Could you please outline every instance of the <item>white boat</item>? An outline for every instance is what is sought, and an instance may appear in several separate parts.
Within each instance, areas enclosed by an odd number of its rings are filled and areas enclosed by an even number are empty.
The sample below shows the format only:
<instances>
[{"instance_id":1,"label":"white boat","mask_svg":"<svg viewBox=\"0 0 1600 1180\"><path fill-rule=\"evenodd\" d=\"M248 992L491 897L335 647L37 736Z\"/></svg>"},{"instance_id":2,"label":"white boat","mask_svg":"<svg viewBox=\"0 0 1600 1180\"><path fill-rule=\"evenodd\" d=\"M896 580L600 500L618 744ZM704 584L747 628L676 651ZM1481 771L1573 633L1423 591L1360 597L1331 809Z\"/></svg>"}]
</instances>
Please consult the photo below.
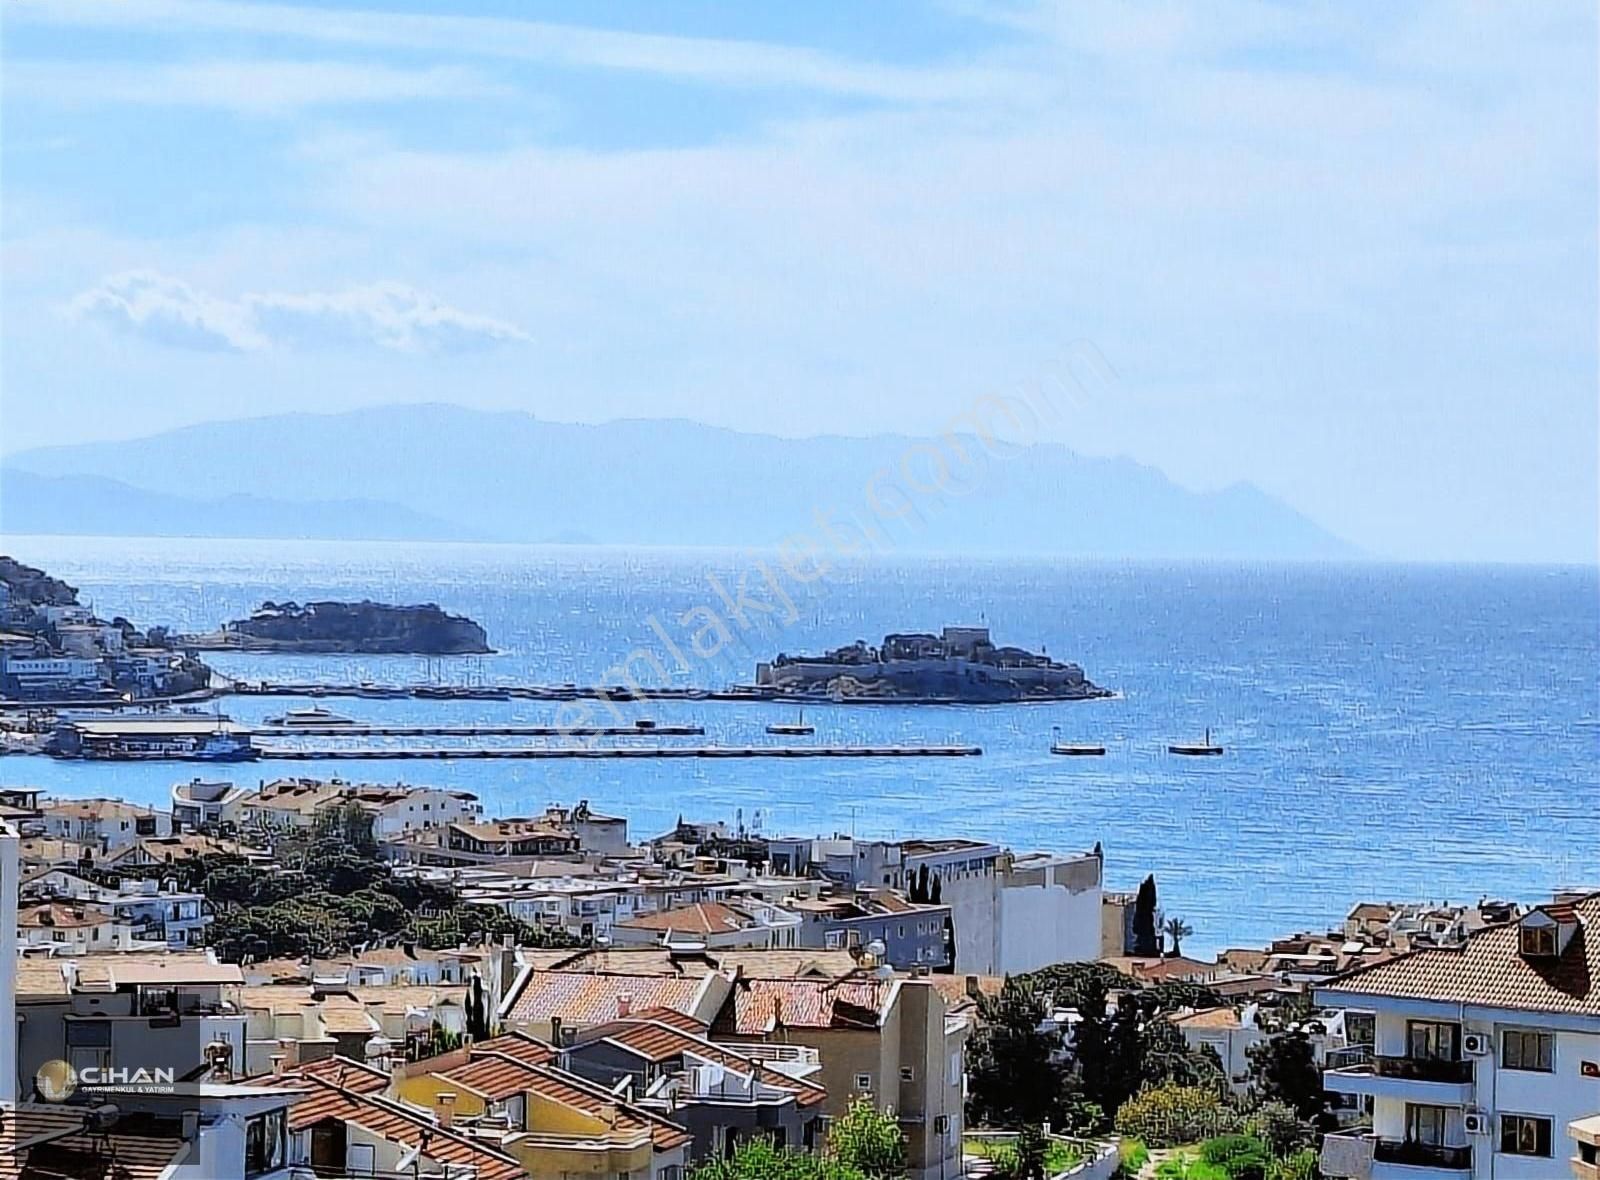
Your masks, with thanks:
<instances>
[{"instance_id":1,"label":"white boat","mask_svg":"<svg viewBox=\"0 0 1600 1180\"><path fill-rule=\"evenodd\" d=\"M268 718L266 724L273 726L292 728L333 728L356 725L357 721L318 706L305 708L291 709L279 716Z\"/></svg>"}]
</instances>

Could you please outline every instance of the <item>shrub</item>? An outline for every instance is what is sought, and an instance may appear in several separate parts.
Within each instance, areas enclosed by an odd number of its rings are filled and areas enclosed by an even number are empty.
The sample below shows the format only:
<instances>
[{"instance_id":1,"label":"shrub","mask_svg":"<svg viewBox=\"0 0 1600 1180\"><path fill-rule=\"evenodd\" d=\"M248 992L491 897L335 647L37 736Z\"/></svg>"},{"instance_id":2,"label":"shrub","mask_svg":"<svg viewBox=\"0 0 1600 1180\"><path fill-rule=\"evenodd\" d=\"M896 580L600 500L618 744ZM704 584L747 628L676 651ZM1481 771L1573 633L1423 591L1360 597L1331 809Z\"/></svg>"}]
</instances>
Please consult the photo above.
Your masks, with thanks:
<instances>
[{"instance_id":1,"label":"shrub","mask_svg":"<svg viewBox=\"0 0 1600 1180\"><path fill-rule=\"evenodd\" d=\"M1140 1172L1149 1159L1149 1151L1144 1142L1136 1138L1123 1138L1118 1145L1119 1162L1117 1176L1122 1180L1130 1180Z\"/></svg>"},{"instance_id":2,"label":"shrub","mask_svg":"<svg viewBox=\"0 0 1600 1180\"><path fill-rule=\"evenodd\" d=\"M1268 1145L1261 1140L1250 1135L1234 1134L1207 1140L1200 1145L1200 1156L1207 1163L1219 1167L1232 1180L1266 1180L1266 1174L1273 1161Z\"/></svg>"},{"instance_id":3,"label":"shrub","mask_svg":"<svg viewBox=\"0 0 1600 1180\"><path fill-rule=\"evenodd\" d=\"M1273 1101L1265 1103L1252 1112L1246 1120L1245 1132L1265 1141L1274 1156L1283 1159L1316 1144L1316 1128L1311 1121L1301 1118L1293 1108L1285 1103Z\"/></svg>"},{"instance_id":4,"label":"shrub","mask_svg":"<svg viewBox=\"0 0 1600 1180\"><path fill-rule=\"evenodd\" d=\"M1168 1147L1235 1133L1239 1130L1240 1118L1233 1109L1225 1105L1214 1090L1201 1087L1164 1084L1144 1089L1124 1103L1116 1117L1115 1124L1118 1132L1157 1147Z\"/></svg>"},{"instance_id":5,"label":"shrub","mask_svg":"<svg viewBox=\"0 0 1600 1180\"><path fill-rule=\"evenodd\" d=\"M1159 1164L1156 1170L1157 1180L1228 1180L1227 1174L1220 1166L1192 1157L1185 1153L1181 1153Z\"/></svg>"},{"instance_id":6,"label":"shrub","mask_svg":"<svg viewBox=\"0 0 1600 1180\"><path fill-rule=\"evenodd\" d=\"M1307 1147L1297 1151L1285 1158L1275 1161L1269 1169L1267 1175L1267 1180L1318 1180L1320 1175L1318 1154L1315 1149Z\"/></svg>"}]
</instances>

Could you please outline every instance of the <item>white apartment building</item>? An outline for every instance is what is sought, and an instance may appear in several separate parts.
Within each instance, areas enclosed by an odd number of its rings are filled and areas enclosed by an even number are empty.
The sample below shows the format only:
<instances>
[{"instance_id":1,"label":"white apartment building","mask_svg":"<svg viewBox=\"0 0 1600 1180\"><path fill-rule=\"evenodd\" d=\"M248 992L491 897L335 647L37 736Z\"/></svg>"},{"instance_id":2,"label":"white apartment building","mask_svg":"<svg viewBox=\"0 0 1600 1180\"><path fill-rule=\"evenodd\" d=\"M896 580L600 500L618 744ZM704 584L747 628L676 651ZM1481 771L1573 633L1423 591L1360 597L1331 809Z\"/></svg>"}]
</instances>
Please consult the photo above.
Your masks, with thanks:
<instances>
[{"instance_id":1,"label":"white apartment building","mask_svg":"<svg viewBox=\"0 0 1600 1180\"><path fill-rule=\"evenodd\" d=\"M1042 853L1014 854L992 843L963 839L949 839L864 842L840 838L815 842L812 858L829 876L859 885L886 886L911 892L912 899L950 906L954 930L955 972L965 974L1017 974L1059 963L1096 960L1101 951L1103 860L1097 852L1065 854ZM922 896L924 880L930 893Z\"/></svg>"},{"instance_id":2,"label":"white apartment building","mask_svg":"<svg viewBox=\"0 0 1600 1180\"><path fill-rule=\"evenodd\" d=\"M1371 1103L1371 1131L1328 1136L1321 1166L1326 1175L1354 1180L1554 1180L1585 1171L1580 1129L1570 1127L1600 1113L1600 892L1535 907L1518 920L1472 932L1459 946L1418 950L1335 977L1315 991L1320 1003L1352 1013L1371 1014L1375 1038L1370 1052L1349 1052L1324 1074L1325 1089Z\"/></svg>"},{"instance_id":3,"label":"white apartment building","mask_svg":"<svg viewBox=\"0 0 1600 1180\"><path fill-rule=\"evenodd\" d=\"M99 798L75 800L50 800L41 809L43 834L51 838L67 840L93 847L102 852L113 852L144 838L171 835L171 819L170 814L120 800Z\"/></svg>"}]
</instances>

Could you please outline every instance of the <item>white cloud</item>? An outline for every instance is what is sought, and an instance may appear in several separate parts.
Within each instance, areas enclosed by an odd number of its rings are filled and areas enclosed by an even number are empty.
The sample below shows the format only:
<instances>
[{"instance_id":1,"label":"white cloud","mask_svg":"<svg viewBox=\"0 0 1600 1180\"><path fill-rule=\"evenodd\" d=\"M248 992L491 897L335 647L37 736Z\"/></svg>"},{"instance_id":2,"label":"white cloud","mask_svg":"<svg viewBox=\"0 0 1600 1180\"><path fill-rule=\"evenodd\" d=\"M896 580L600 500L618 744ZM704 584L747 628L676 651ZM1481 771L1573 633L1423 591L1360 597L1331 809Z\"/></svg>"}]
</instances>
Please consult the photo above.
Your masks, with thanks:
<instances>
[{"instance_id":1,"label":"white cloud","mask_svg":"<svg viewBox=\"0 0 1600 1180\"><path fill-rule=\"evenodd\" d=\"M149 271L132 271L108 277L100 285L73 298L68 310L77 317L177 347L213 351L254 351L266 347L268 342L253 323L247 307L202 293L176 278Z\"/></svg>"},{"instance_id":2,"label":"white cloud","mask_svg":"<svg viewBox=\"0 0 1600 1180\"><path fill-rule=\"evenodd\" d=\"M199 291L181 280L152 271L131 271L111 276L71 300L67 308L74 316L175 347L212 351L256 352L271 349L370 344L397 351L455 353L507 342L526 342L530 337L513 324L455 309L424 293L399 283L381 282L332 293L252 293L233 300Z\"/></svg>"},{"instance_id":3,"label":"white cloud","mask_svg":"<svg viewBox=\"0 0 1600 1180\"><path fill-rule=\"evenodd\" d=\"M133 104L163 106L187 105L216 107L248 114L287 114L315 107L436 99L477 99L512 93L511 89L468 69L453 67L407 69L364 63L285 60L208 60L138 64L101 62L25 61L8 63L2 79L7 96L71 105Z\"/></svg>"}]
</instances>

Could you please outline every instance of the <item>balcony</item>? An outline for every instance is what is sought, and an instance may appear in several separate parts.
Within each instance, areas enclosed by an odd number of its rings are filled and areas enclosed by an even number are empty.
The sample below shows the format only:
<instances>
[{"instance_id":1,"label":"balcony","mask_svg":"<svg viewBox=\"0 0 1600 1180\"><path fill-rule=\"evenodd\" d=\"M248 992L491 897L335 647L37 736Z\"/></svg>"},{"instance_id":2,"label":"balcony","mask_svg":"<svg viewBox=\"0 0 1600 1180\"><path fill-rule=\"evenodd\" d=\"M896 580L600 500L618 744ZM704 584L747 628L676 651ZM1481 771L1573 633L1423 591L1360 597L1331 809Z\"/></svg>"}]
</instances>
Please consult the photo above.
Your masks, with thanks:
<instances>
[{"instance_id":1,"label":"balcony","mask_svg":"<svg viewBox=\"0 0 1600 1180\"><path fill-rule=\"evenodd\" d=\"M1376 1055L1367 1060L1335 1064L1324 1072L1324 1088L1330 1092L1392 1098L1436 1105L1461 1105L1471 1102L1474 1094L1474 1067L1472 1061L1454 1061L1395 1056Z\"/></svg>"},{"instance_id":2,"label":"balcony","mask_svg":"<svg viewBox=\"0 0 1600 1180\"><path fill-rule=\"evenodd\" d=\"M1472 1171L1472 1148L1436 1146L1401 1140L1377 1138L1368 1131L1326 1135L1319 1166L1325 1175L1353 1180L1461 1180Z\"/></svg>"}]
</instances>

